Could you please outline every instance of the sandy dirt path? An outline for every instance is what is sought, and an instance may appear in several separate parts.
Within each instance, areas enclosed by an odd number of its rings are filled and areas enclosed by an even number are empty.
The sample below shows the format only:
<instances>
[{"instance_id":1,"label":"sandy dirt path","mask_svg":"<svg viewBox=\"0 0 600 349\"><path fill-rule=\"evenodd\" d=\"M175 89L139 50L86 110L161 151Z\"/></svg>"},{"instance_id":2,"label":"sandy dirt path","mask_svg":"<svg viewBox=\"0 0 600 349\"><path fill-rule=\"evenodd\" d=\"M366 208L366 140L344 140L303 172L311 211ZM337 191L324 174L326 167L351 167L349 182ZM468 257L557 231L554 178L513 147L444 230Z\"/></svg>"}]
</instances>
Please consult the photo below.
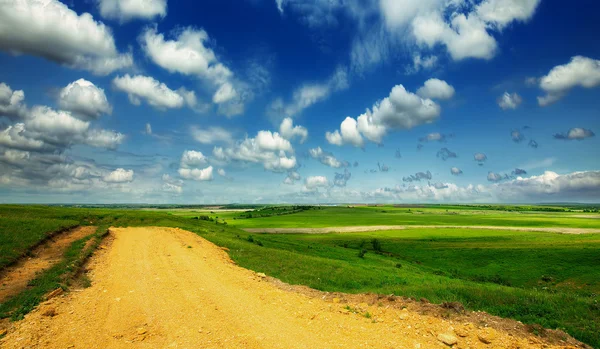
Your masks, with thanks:
<instances>
[{"instance_id":1,"label":"sandy dirt path","mask_svg":"<svg viewBox=\"0 0 600 349\"><path fill-rule=\"evenodd\" d=\"M15 264L0 272L0 303L24 290L27 286L29 281L34 279L38 273L51 267L62 259L65 252L73 242L92 234L96 231L96 227L89 226L72 229L53 237L43 244L33 250L30 257L24 258Z\"/></svg>"},{"instance_id":2,"label":"sandy dirt path","mask_svg":"<svg viewBox=\"0 0 600 349\"><path fill-rule=\"evenodd\" d=\"M348 312L343 304L284 290L257 273L236 266L222 249L189 232L166 228L111 229L114 242L91 260L92 287L50 300L18 322L0 342L1 348L443 348L442 340L458 343L453 348L558 348L533 337L523 338L504 332L420 314L414 311L363 304L353 305L360 313ZM370 318L365 317L363 311L372 314Z\"/></svg>"},{"instance_id":3,"label":"sandy dirt path","mask_svg":"<svg viewBox=\"0 0 600 349\"><path fill-rule=\"evenodd\" d=\"M587 234L600 233L600 229L586 228L550 227L524 227L502 226L461 226L439 225L379 225L377 226L354 226L336 227L314 228L250 228L242 229L248 232L255 233L288 234L316 234L339 233L366 232L389 230L420 229L474 229L497 230L525 231L540 232L549 232L563 234Z\"/></svg>"}]
</instances>

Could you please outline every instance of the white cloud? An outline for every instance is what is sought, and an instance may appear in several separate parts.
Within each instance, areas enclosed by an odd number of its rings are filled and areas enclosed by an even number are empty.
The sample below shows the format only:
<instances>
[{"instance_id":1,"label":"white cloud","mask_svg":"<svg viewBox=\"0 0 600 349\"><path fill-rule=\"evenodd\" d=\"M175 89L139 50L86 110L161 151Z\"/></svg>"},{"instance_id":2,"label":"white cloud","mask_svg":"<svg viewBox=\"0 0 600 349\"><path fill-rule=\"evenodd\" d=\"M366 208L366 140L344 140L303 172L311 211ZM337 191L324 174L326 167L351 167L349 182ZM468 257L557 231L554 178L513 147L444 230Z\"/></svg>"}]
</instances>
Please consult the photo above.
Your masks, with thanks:
<instances>
[{"instance_id":1,"label":"white cloud","mask_svg":"<svg viewBox=\"0 0 600 349\"><path fill-rule=\"evenodd\" d=\"M350 166L348 162L338 160L332 153L322 150L321 147L316 147L318 148L309 149L309 155L314 159L318 160L323 164L330 167L335 168L346 167Z\"/></svg>"},{"instance_id":2,"label":"white cloud","mask_svg":"<svg viewBox=\"0 0 600 349\"><path fill-rule=\"evenodd\" d=\"M181 185L177 185L172 183L163 183L162 188L163 191L172 193L177 194L181 194L183 193L183 189Z\"/></svg>"},{"instance_id":3,"label":"white cloud","mask_svg":"<svg viewBox=\"0 0 600 349\"><path fill-rule=\"evenodd\" d=\"M330 186L328 179L324 176L310 176L305 179L305 189L309 191L312 191L320 187L326 188Z\"/></svg>"},{"instance_id":4,"label":"white cloud","mask_svg":"<svg viewBox=\"0 0 600 349\"><path fill-rule=\"evenodd\" d=\"M460 175L464 172L459 168L455 167L452 167L451 170L451 174L454 175Z\"/></svg>"},{"instance_id":5,"label":"white cloud","mask_svg":"<svg viewBox=\"0 0 600 349\"><path fill-rule=\"evenodd\" d=\"M199 128L194 125L191 129L191 133L193 138L200 143L205 144L213 144L218 142L231 143L233 142L233 138L231 132L223 128L219 127L209 127L206 129Z\"/></svg>"},{"instance_id":6,"label":"white cloud","mask_svg":"<svg viewBox=\"0 0 600 349\"><path fill-rule=\"evenodd\" d=\"M423 56L420 54L413 54L413 62L412 66L406 66L406 74L413 74L417 73L422 70L430 70L436 67L438 63L438 56Z\"/></svg>"},{"instance_id":7,"label":"white cloud","mask_svg":"<svg viewBox=\"0 0 600 349\"><path fill-rule=\"evenodd\" d=\"M384 135L390 130L408 129L437 120L441 112L440 106L430 99L424 99L406 90L403 85L397 85L392 90L389 96L380 101L376 102L371 109L367 109L365 113L359 116L356 120L348 116L340 126L340 131L326 132L326 139L332 144L338 145L345 144L351 144L361 148L364 144L362 137L363 136L373 142L380 144Z\"/></svg>"},{"instance_id":8,"label":"white cloud","mask_svg":"<svg viewBox=\"0 0 600 349\"><path fill-rule=\"evenodd\" d=\"M129 101L135 105L140 105L142 100L146 101L150 105L158 109L177 108L183 107L186 102L193 103L190 107L195 107L196 99L194 93L185 90L175 91L171 89L162 83L149 76L136 75L132 76L128 74L121 77L115 77L112 84L118 89L128 94ZM179 91L183 92L186 98L181 95ZM191 97L188 95L190 92L193 96Z\"/></svg>"},{"instance_id":9,"label":"white cloud","mask_svg":"<svg viewBox=\"0 0 600 349\"><path fill-rule=\"evenodd\" d=\"M119 168L109 173L102 178L103 181L109 183L122 183L129 182L133 181L134 171L132 170L126 170L122 168Z\"/></svg>"},{"instance_id":10,"label":"white cloud","mask_svg":"<svg viewBox=\"0 0 600 349\"><path fill-rule=\"evenodd\" d=\"M183 178L198 181L209 181L213 180L213 166L209 166L203 169L195 168L190 169L182 168L178 170L179 175Z\"/></svg>"},{"instance_id":11,"label":"white cloud","mask_svg":"<svg viewBox=\"0 0 600 349\"><path fill-rule=\"evenodd\" d=\"M207 163L207 159L202 152L190 150L183 151L182 157L180 163L180 167L185 168L196 167Z\"/></svg>"},{"instance_id":12,"label":"white cloud","mask_svg":"<svg viewBox=\"0 0 600 349\"><path fill-rule=\"evenodd\" d=\"M564 133L555 134L554 137L555 139L566 140L579 140L579 141L583 140L587 138L595 137L595 136L594 132L588 129L580 128L571 128L566 134Z\"/></svg>"},{"instance_id":13,"label":"white cloud","mask_svg":"<svg viewBox=\"0 0 600 349\"><path fill-rule=\"evenodd\" d=\"M291 117L301 112L305 109L319 102L326 100L334 92L347 89L349 85L348 80L348 74L345 67L338 67L334 73L327 81L319 83L307 83L298 88L294 91L292 101L288 103L284 103L282 99L277 99L272 102L267 111L268 114L275 117Z\"/></svg>"},{"instance_id":14,"label":"white cloud","mask_svg":"<svg viewBox=\"0 0 600 349\"><path fill-rule=\"evenodd\" d=\"M134 64L131 54L121 54L117 51L111 30L101 22L97 22L89 13L78 14L59 1L53 0L5 0L0 8L0 49L16 54L29 54L42 57L75 68L87 69L96 74L105 75L119 69L130 67Z\"/></svg>"},{"instance_id":15,"label":"white cloud","mask_svg":"<svg viewBox=\"0 0 600 349\"><path fill-rule=\"evenodd\" d=\"M418 95L424 98L436 99L445 100L449 99L453 97L455 92L455 89L445 81L433 78L426 81L422 87L417 90Z\"/></svg>"},{"instance_id":16,"label":"white cloud","mask_svg":"<svg viewBox=\"0 0 600 349\"><path fill-rule=\"evenodd\" d=\"M178 31L174 40L165 39L164 35L157 32L156 28L149 28L144 31L140 38L144 52L154 63L172 73L178 73L199 78L213 91L212 102L219 105L219 113L228 116L241 114L244 110L244 103L252 99L254 95L245 84L236 80L232 71L218 59L215 53L208 45L210 41L207 31L187 27Z\"/></svg>"},{"instance_id":17,"label":"white cloud","mask_svg":"<svg viewBox=\"0 0 600 349\"><path fill-rule=\"evenodd\" d=\"M145 128L144 134L145 133L147 135L151 135L153 134L152 129L152 127L150 123L146 123Z\"/></svg>"},{"instance_id":18,"label":"white cloud","mask_svg":"<svg viewBox=\"0 0 600 349\"><path fill-rule=\"evenodd\" d=\"M258 131L257 137L251 138L247 138L240 142L226 148L216 146L213 150L213 156L217 161L226 162L230 162L234 161L250 163L261 163L265 169L274 172L281 172L293 170L297 167L297 161L295 156L293 156L294 150L290 142L282 137L277 132L265 131Z\"/></svg>"},{"instance_id":19,"label":"white cloud","mask_svg":"<svg viewBox=\"0 0 600 349\"><path fill-rule=\"evenodd\" d=\"M125 22L136 18L149 20L155 17L165 17L167 10L167 0L98 0L98 5L99 11L102 17L112 19L117 19L122 22Z\"/></svg>"},{"instance_id":20,"label":"white cloud","mask_svg":"<svg viewBox=\"0 0 600 349\"><path fill-rule=\"evenodd\" d=\"M517 108L522 102L522 100L521 96L516 93L511 94L507 92L505 92L498 100L498 105L504 110L513 109L513 110Z\"/></svg>"},{"instance_id":21,"label":"white cloud","mask_svg":"<svg viewBox=\"0 0 600 349\"><path fill-rule=\"evenodd\" d=\"M519 201L537 201L590 200L596 200L600 194L600 171L596 171L574 172L569 174L561 175L551 171L546 171L542 175L525 178L519 177L514 180L498 184L494 187L495 191L500 199L506 202Z\"/></svg>"},{"instance_id":22,"label":"white cloud","mask_svg":"<svg viewBox=\"0 0 600 349\"><path fill-rule=\"evenodd\" d=\"M546 106L555 102L564 97L571 89L575 87L592 88L600 85L600 60L596 60L581 56L574 56L570 62L564 65L559 65L551 69L547 75L541 78L539 84L540 88L546 92L546 96L538 97L538 102L540 106Z\"/></svg>"},{"instance_id":23,"label":"white cloud","mask_svg":"<svg viewBox=\"0 0 600 349\"><path fill-rule=\"evenodd\" d=\"M296 184L294 183L302 178L301 177L296 171L290 171L286 177L283 182L283 184L290 185Z\"/></svg>"},{"instance_id":24,"label":"white cloud","mask_svg":"<svg viewBox=\"0 0 600 349\"><path fill-rule=\"evenodd\" d=\"M487 23L493 24L500 29L514 21L519 21L524 22L530 19L534 13L541 0L485 0L477 6L476 11L479 17L483 19Z\"/></svg>"},{"instance_id":25,"label":"white cloud","mask_svg":"<svg viewBox=\"0 0 600 349\"><path fill-rule=\"evenodd\" d=\"M226 177L226 171L223 169L218 169L217 173L221 176L224 177Z\"/></svg>"},{"instance_id":26,"label":"white cloud","mask_svg":"<svg viewBox=\"0 0 600 349\"><path fill-rule=\"evenodd\" d=\"M115 131L107 130L101 130L93 129L86 134L83 142L88 145L95 147L105 148L113 150L117 148L125 139L125 135L121 133Z\"/></svg>"},{"instance_id":27,"label":"white cloud","mask_svg":"<svg viewBox=\"0 0 600 349\"><path fill-rule=\"evenodd\" d=\"M10 86L4 83L0 83L0 116L5 116L9 118L21 118L26 111L26 108L23 102L25 97L24 91L20 90L13 91Z\"/></svg>"},{"instance_id":28,"label":"white cloud","mask_svg":"<svg viewBox=\"0 0 600 349\"><path fill-rule=\"evenodd\" d=\"M308 132L306 128L298 125L294 126L292 118L284 118L280 125L279 131L282 137L288 140L292 140L296 137L300 138L300 142L301 144L305 142L308 136Z\"/></svg>"},{"instance_id":29,"label":"white cloud","mask_svg":"<svg viewBox=\"0 0 600 349\"><path fill-rule=\"evenodd\" d=\"M97 119L104 114L109 114L112 112L112 108L107 99L103 89L97 87L92 83L84 79L79 79L79 80L72 82L61 90L59 98L59 104L62 109L70 111L75 115L79 116L86 120Z\"/></svg>"}]
</instances>

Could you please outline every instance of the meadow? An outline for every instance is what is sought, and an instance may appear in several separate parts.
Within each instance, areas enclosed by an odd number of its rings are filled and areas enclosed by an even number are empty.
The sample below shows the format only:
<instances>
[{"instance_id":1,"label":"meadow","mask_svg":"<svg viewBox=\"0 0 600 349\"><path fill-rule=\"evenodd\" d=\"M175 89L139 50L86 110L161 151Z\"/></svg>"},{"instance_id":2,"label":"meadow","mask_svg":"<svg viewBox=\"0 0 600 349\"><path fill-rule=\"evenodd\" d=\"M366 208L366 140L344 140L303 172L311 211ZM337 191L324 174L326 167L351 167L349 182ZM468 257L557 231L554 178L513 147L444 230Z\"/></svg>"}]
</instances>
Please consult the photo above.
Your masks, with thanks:
<instances>
[{"instance_id":1,"label":"meadow","mask_svg":"<svg viewBox=\"0 0 600 349\"><path fill-rule=\"evenodd\" d=\"M498 316L513 318L529 324L538 324L548 328L561 328L576 338L595 347L600 347L600 234L585 234L577 235L494 229L438 228L433 227L356 233L324 234L250 234L238 228L323 227L361 225L411 225L557 227L586 228L600 228L598 213L586 213L580 208L567 209L562 207L496 207L433 206L423 207L268 207L254 211L219 211L212 208L172 208L152 210L31 206L0 206L0 235L15 232L14 226L7 232L5 222L14 219L75 221L82 225L97 225L100 231L109 226L171 226L189 230L217 244L229 248L230 257L242 267L265 273L289 283L306 285L319 290L355 293L369 292L427 299L433 303L460 302L468 309L485 311ZM0 316L12 316L19 303L35 304L38 296L12 302L12 308L0 304ZM19 235L30 235L30 230L20 229ZM57 281L55 285L69 287Z\"/></svg>"}]
</instances>

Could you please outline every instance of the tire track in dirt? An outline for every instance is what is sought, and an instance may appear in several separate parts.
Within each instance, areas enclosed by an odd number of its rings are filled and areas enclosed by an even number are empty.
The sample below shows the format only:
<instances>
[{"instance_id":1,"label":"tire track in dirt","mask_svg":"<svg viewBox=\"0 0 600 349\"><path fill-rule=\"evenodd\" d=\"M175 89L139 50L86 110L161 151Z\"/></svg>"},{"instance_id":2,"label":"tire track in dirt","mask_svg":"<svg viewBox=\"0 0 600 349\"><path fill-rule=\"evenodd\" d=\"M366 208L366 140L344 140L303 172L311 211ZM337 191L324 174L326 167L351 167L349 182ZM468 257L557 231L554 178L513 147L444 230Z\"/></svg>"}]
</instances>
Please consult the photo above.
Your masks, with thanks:
<instances>
[{"instance_id":1,"label":"tire track in dirt","mask_svg":"<svg viewBox=\"0 0 600 349\"><path fill-rule=\"evenodd\" d=\"M29 282L35 278L37 274L51 267L62 259L64 254L73 242L92 234L96 231L96 227L89 226L74 228L52 237L43 244L37 247L30 253L30 257L25 257L13 265L0 272L0 303L17 294L26 289Z\"/></svg>"},{"instance_id":2,"label":"tire track in dirt","mask_svg":"<svg viewBox=\"0 0 600 349\"><path fill-rule=\"evenodd\" d=\"M222 249L192 233L177 229L163 228L111 229L112 245L99 251L90 263L92 284L89 288L47 301L16 324L0 342L1 348L312 348L441 348L455 341L454 348L560 348L533 336L522 337L506 331L420 314L416 311L366 304L348 304L355 312L344 309L347 305L338 299L329 300L283 289L273 283L265 276L235 265Z\"/></svg>"},{"instance_id":3,"label":"tire track in dirt","mask_svg":"<svg viewBox=\"0 0 600 349\"><path fill-rule=\"evenodd\" d=\"M549 227L525 227L503 226L472 226L432 225L378 225L376 226L354 226L336 227L314 228L247 228L242 230L247 232L256 233L281 234L316 234L339 233L368 232L390 230L419 229L472 229L495 230L525 231L538 232L547 232L563 234L589 234L600 233L600 229L588 228Z\"/></svg>"}]
</instances>

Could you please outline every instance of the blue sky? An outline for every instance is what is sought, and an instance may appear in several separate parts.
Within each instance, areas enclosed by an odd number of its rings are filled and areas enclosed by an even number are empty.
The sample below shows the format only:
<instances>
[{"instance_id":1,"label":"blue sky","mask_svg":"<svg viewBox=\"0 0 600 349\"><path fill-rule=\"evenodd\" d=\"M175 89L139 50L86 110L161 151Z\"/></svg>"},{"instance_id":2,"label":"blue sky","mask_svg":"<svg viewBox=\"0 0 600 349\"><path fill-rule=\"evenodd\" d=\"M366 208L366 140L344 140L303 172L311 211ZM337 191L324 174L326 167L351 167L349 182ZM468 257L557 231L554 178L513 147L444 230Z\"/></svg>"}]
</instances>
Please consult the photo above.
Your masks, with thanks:
<instances>
[{"instance_id":1,"label":"blue sky","mask_svg":"<svg viewBox=\"0 0 600 349\"><path fill-rule=\"evenodd\" d=\"M599 202L600 184L599 138L593 133L600 128L600 28L595 15L600 5L591 1L568 5L554 0L311 0L223 0L219 1L117 0L70 1L44 0L17 0L0 8L0 202L128 203L395 202Z\"/></svg>"}]
</instances>

